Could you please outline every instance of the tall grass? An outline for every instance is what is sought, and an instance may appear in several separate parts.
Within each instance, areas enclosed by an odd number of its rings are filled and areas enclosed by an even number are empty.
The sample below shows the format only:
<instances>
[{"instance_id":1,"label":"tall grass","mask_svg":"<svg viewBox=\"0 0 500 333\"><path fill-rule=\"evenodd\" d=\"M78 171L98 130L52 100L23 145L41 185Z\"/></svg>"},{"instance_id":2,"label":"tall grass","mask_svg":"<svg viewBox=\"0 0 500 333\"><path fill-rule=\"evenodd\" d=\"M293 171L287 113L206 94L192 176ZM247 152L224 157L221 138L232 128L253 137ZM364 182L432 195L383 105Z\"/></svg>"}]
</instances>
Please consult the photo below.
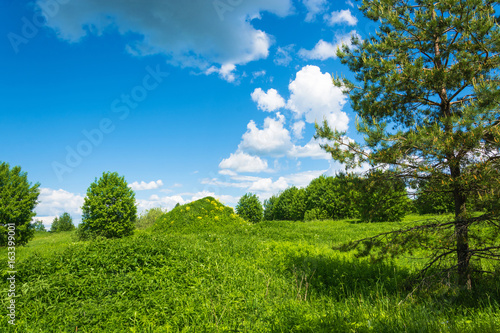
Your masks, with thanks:
<instances>
[{"instance_id":1,"label":"tall grass","mask_svg":"<svg viewBox=\"0 0 500 333\"><path fill-rule=\"evenodd\" d=\"M196 224L168 220L174 215L169 215L164 219L170 226L160 224L152 229L138 232L131 238L74 243L70 233L54 234L38 234L28 247L18 250L18 283L20 291L16 311L16 327L10 327L5 319L0 322L0 331L11 332L496 332L500 331L499 283L486 281L487 289L474 295L481 298L466 302L444 288L440 293L418 293L406 298L410 291L405 285L406 278L416 271L421 264L418 260L407 258L375 264L366 259L358 259L351 253L342 253L332 250L332 245L417 223L418 217L412 216L400 223L383 223L363 224L352 221L290 222L264 222L259 224L229 223L226 227L208 211L198 220L199 213L210 206L190 207ZM1 313L6 314L6 283L4 269L2 281ZM6 267L4 250L1 265ZM232 219L229 210L225 218ZM188 206L181 206L176 214ZM210 229L211 220L216 227Z\"/></svg>"}]
</instances>

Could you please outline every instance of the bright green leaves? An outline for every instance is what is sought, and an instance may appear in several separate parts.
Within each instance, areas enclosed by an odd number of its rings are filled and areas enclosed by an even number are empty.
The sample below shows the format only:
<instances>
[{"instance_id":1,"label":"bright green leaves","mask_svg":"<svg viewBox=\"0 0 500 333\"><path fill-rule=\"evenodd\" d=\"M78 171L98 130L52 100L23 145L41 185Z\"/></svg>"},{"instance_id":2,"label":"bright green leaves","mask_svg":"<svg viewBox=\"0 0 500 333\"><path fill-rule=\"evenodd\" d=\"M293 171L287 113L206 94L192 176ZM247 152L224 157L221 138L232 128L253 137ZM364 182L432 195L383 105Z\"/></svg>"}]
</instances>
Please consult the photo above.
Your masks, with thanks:
<instances>
[{"instance_id":1,"label":"bright green leaves","mask_svg":"<svg viewBox=\"0 0 500 333\"><path fill-rule=\"evenodd\" d=\"M124 178L115 173L103 173L101 178L89 186L82 210L83 212L82 223L79 227L79 232L80 238L94 237L99 236L109 238L118 238L131 235L135 227L134 223L136 219L137 210L134 192L128 186Z\"/></svg>"},{"instance_id":2,"label":"bright green leaves","mask_svg":"<svg viewBox=\"0 0 500 333\"><path fill-rule=\"evenodd\" d=\"M31 224L31 219L36 215L33 211L38 202L37 201L39 194L39 184L31 185L28 181L26 173L21 171L21 167L17 166L11 169L8 163L0 163L0 246L8 246L8 232L7 225L11 225L15 226L15 245L24 245L33 238L34 233L34 229Z\"/></svg>"},{"instance_id":3,"label":"bright green leaves","mask_svg":"<svg viewBox=\"0 0 500 333\"><path fill-rule=\"evenodd\" d=\"M253 223L257 223L262 221L263 217L263 208L258 198L255 194L247 193L241 197L236 207L236 212L239 216L248 221Z\"/></svg>"}]
</instances>

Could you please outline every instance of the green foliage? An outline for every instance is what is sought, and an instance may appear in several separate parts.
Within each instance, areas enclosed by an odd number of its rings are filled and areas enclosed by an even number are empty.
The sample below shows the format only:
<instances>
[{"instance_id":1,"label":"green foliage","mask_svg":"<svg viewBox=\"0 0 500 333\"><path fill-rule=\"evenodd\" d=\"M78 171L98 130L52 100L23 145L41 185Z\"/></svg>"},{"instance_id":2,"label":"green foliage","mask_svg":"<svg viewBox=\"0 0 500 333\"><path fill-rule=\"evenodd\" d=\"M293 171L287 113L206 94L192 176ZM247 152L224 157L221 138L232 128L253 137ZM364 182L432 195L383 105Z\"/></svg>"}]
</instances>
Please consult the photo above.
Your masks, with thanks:
<instances>
[{"instance_id":1,"label":"green foliage","mask_svg":"<svg viewBox=\"0 0 500 333\"><path fill-rule=\"evenodd\" d=\"M20 167L16 166L11 169L8 163L2 162L0 165L0 246L5 246L9 245L9 241L14 241L15 246L24 245L33 238L35 231L31 223L32 217L36 216L34 209L38 202L37 201L39 194L39 184L32 185L28 181L26 172L22 172ZM9 235L9 227L11 233L16 235Z\"/></svg>"},{"instance_id":2,"label":"green foliage","mask_svg":"<svg viewBox=\"0 0 500 333\"><path fill-rule=\"evenodd\" d=\"M500 81L497 76L500 62L500 27L496 20L497 3L488 1L467 0L459 1L431 1L363 0L360 9L369 19L380 23L377 33L365 39L353 38L351 47L344 45L337 54L342 64L347 65L355 75L355 82L339 77L334 78L334 84L349 95L353 111L357 114L357 129L365 141L359 143L345 137L346 133L331 129L326 121L316 127L316 138L324 138L328 143L322 146L336 160L352 168L365 164L375 167L388 166L413 187L422 178L428 178L432 184L441 183L444 191L451 190L453 194L455 218L453 238L455 242L446 242L450 246L437 246L434 259L456 255L456 270L460 277L460 286L470 288L474 269L470 264L474 256L500 256L499 238L474 243L475 231L491 227L499 229L500 213L497 209L500 196L500 183L497 178L500 167ZM485 199L494 205L481 218L473 217L474 203ZM449 236L448 232L442 232L443 241Z\"/></svg>"},{"instance_id":3,"label":"green foliage","mask_svg":"<svg viewBox=\"0 0 500 333\"><path fill-rule=\"evenodd\" d=\"M279 194L277 201L275 202L273 211L275 220L279 220L300 221L304 219L304 215L306 210L306 194L305 189L299 189L294 186L289 188L288 188Z\"/></svg>"},{"instance_id":4,"label":"green foliage","mask_svg":"<svg viewBox=\"0 0 500 333\"><path fill-rule=\"evenodd\" d=\"M307 211L306 210L304 217L304 221L318 221L330 219L328 212L325 211L320 208L313 208Z\"/></svg>"},{"instance_id":5,"label":"green foliage","mask_svg":"<svg viewBox=\"0 0 500 333\"><path fill-rule=\"evenodd\" d=\"M38 220L33 223L33 228L35 231L36 232L45 232L47 231L42 221Z\"/></svg>"},{"instance_id":6,"label":"green foliage","mask_svg":"<svg viewBox=\"0 0 500 333\"><path fill-rule=\"evenodd\" d=\"M66 212L61 215L61 217L57 217L53 220L50 231L53 232L71 231L75 229L72 219L69 213Z\"/></svg>"},{"instance_id":7,"label":"green foliage","mask_svg":"<svg viewBox=\"0 0 500 333\"><path fill-rule=\"evenodd\" d=\"M239 216L248 221L253 223L257 223L262 221L263 217L263 208L256 194L248 193L241 197L236 207L236 212Z\"/></svg>"},{"instance_id":8,"label":"green foliage","mask_svg":"<svg viewBox=\"0 0 500 333\"><path fill-rule=\"evenodd\" d=\"M326 212L329 218L336 219L352 218L358 215L355 203L358 202L359 194L356 187L359 177L353 174L348 174L340 173L334 177L327 177L323 175L313 180L306 189L307 205L307 210L318 209L322 212Z\"/></svg>"},{"instance_id":9,"label":"green foliage","mask_svg":"<svg viewBox=\"0 0 500 333\"><path fill-rule=\"evenodd\" d=\"M81 239L94 238L94 237L117 238L128 236L132 234L135 227L134 223L136 219L137 209L135 203L135 196L133 191L129 188L125 179L116 173L107 172L103 174L99 180L96 179L90 186L87 191L87 195L84 201L82 221L78 229L78 234Z\"/></svg>"},{"instance_id":10,"label":"green foliage","mask_svg":"<svg viewBox=\"0 0 500 333\"><path fill-rule=\"evenodd\" d=\"M452 190L449 186L445 187L436 180L423 180L419 181L419 185L416 194L416 198L414 201L415 207L419 214L442 214L454 212L454 200Z\"/></svg>"},{"instance_id":11,"label":"green foliage","mask_svg":"<svg viewBox=\"0 0 500 333\"><path fill-rule=\"evenodd\" d=\"M274 195L269 198L270 199L265 199L264 202L263 207L264 205L264 211L263 220L267 221L271 221L276 220L274 211L276 202L277 202L278 198L279 197Z\"/></svg>"},{"instance_id":12,"label":"green foliage","mask_svg":"<svg viewBox=\"0 0 500 333\"><path fill-rule=\"evenodd\" d=\"M29 246L18 249L18 279L20 297L16 298L16 327L10 327L6 320L0 321L0 332L50 332L54 331L103 332L363 332L500 332L499 280L484 281L470 299L457 297L456 291L443 284L439 290L415 293L405 298L413 289L405 289L405 280L422 265L422 261L411 257L397 259L391 264L374 263L369 260L356 258L353 254L336 252L330 247L360 237L366 237L400 228L418 225L419 216L413 216L404 222L368 224L354 224L347 221L279 222L264 222L237 229L231 224L215 229L167 229L168 234L141 231L132 237L74 243L70 233L37 234ZM3 274L0 287L7 290L9 285ZM197 208L208 208L215 204L199 202ZM7 307L8 298L0 299L1 307ZM424 256L426 252L417 252L414 257ZM489 269L487 262L482 262L483 269ZM1 252L0 258L6 258L5 252Z\"/></svg>"},{"instance_id":13,"label":"green foliage","mask_svg":"<svg viewBox=\"0 0 500 333\"><path fill-rule=\"evenodd\" d=\"M358 210L362 221L379 222L388 222L401 221L410 209L411 204L406 189L405 184L400 178L394 177L393 172L386 172L376 171L370 173L358 183L360 196L357 205Z\"/></svg>"},{"instance_id":14,"label":"green foliage","mask_svg":"<svg viewBox=\"0 0 500 333\"><path fill-rule=\"evenodd\" d=\"M207 197L175 208L169 212L162 215L153 226L152 230L156 232L167 232L171 233L176 232L186 233L201 230L216 230L221 228L232 227L248 226L247 222L234 213L233 208L224 205L212 197Z\"/></svg>"},{"instance_id":15,"label":"green foliage","mask_svg":"<svg viewBox=\"0 0 500 333\"><path fill-rule=\"evenodd\" d=\"M136 220L135 223L137 229L146 229L150 227L156 222L159 217L166 213L162 208L156 207L157 208L152 208L143 212ZM178 203L175 207L179 207Z\"/></svg>"}]
</instances>

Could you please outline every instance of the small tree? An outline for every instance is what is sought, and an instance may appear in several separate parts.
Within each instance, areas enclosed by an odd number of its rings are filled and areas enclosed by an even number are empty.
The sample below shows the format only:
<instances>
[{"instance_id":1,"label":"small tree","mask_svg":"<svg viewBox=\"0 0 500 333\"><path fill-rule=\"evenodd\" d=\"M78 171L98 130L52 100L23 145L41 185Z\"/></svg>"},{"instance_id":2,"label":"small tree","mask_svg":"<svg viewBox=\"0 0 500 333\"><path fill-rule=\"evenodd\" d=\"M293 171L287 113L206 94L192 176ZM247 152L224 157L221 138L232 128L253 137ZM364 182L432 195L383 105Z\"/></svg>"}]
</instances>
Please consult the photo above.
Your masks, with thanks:
<instances>
[{"instance_id":1,"label":"small tree","mask_svg":"<svg viewBox=\"0 0 500 333\"><path fill-rule=\"evenodd\" d=\"M53 221L52 225L51 226L51 232L71 231L75 229L72 219L68 212L66 212L61 215L61 217L56 217Z\"/></svg>"},{"instance_id":2,"label":"small tree","mask_svg":"<svg viewBox=\"0 0 500 333\"><path fill-rule=\"evenodd\" d=\"M249 221L255 223L262 221L263 215L263 209L261 204L258 198L255 194L248 193L241 197L236 207L236 213L244 219Z\"/></svg>"},{"instance_id":3,"label":"small tree","mask_svg":"<svg viewBox=\"0 0 500 333\"><path fill-rule=\"evenodd\" d=\"M264 218L262 218L266 221L270 221L275 220L275 215L274 211L275 209L275 205L278 199L278 197L274 195L268 199L264 200Z\"/></svg>"},{"instance_id":4,"label":"small tree","mask_svg":"<svg viewBox=\"0 0 500 333\"><path fill-rule=\"evenodd\" d=\"M108 238L119 238L131 235L135 227L134 223L136 219L137 209L135 203L135 197L134 193L125 180L116 173L107 172L103 174L99 180L96 179L90 186L87 191L87 195L84 201L83 210L82 222L79 226L78 232L81 239L90 238L100 236Z\"/></svg>"},{"instance_id":5,"label":"small tree","mask_svg":"<svg viewBox=\"0 0 500 333\"><path fill-rule=\"evenodd\" d=\"M47 231L42 221L38 220L33 223L33 229L37 232L45 232Z\"/></svg>"},{"instance_id":6,"label":"small tree","mask_svg":"<svg viewBox=\"0 0 500 333\"><path fill-rule=\"evenodd\" d=\"M414 201L415 208L419 214L435 214L454 213L454 203L453 194L451 188L445 189L444 186L435 180L423 179L419 181L418 188L416 192L416 198Z\"/></svg>"},{"instance_id":7,"label":"small tree","mask_svg":"<svg viewBox=\"0 0 500 333\"><path fill-rule=\"evenodd\" d=\"M305 189L299 189L293 186L281 192L275 204L274 209L274 218L277 220L283 220L294 221L303 220L306 209L306 194Z\"/></svg>"},{"instance_id":8,"label":"small tree","mask_svg":"<svg viewBox=\"0 0 500 333\"><path fill-rule=\"evenodd\" d=\"M15 166L11 170L9 164L2 162L0 165L0 246L24 245L34 237L34 227L31 222L32 218L36 215L34 211L39 194L39 184L32 185L28 181L26 172L22 172L20 166Z\"/></svg>"},{"instance_id":9,"label":"small tree","mask_svg":"<svg viewBox=\"0 0 500 333\"><path fill-rule=\"evenodd\" d=\"M154 224L158 218L162 215L166 213L166 209L165 211L158 207L156 207L148 210L142 213L137 219L135 223L137 229L146 229ZM180 203L177 203L176 207L179 207Z\"/></svg>"},{"instance_id":10,"label":"small tree","mask_svg":"<svg viewBox=\"0 0 500 333\"><path fill-rule=\"evenodd\" d=\"M410 209L410 200L406 190L404 181L398 178L393 178L392 174L388 172L375 171L370 173L358 183L358 190L360 196L356 206L362 221L375 222L391 222L400 221Z\"/></svg>"}]
</instances>

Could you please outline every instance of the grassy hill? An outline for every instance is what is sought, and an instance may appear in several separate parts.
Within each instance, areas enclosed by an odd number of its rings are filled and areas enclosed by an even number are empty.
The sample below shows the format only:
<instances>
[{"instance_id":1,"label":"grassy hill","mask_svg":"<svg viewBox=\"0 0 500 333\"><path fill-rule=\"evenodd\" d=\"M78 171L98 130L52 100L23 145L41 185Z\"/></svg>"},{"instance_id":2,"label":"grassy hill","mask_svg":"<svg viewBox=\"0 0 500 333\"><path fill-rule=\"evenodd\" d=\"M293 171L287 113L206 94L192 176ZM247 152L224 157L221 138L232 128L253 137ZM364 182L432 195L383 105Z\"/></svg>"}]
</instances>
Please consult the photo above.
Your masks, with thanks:
<instances>
[{"instance_id":1,"label":"grassy hill","mask_svg":"<svg viewBox=\"0 0 500 333\"><path fill-rule=\"evenodd\" d=\"M454 291L443 286L439 292L415 294L402 302L411 291L405 287L404 280L423 263L418 259L402 258L389 263L372 263L367 259L358 259L351 253L342 253L332 250L332 246L350 240L417 223L420 217L410 216L402 223L358 223L354 221L288 222L264 222L251 226L213 198L204 199L179 207L162 216L150 230L136 232L135 236L123 239L75 242L71 233L40 234L26 247L17 249L17 278L16 327L9 327L6 319L0 321L0 332L403 332L500 332L499 284L495 283L467 300L456 297ZM6 315L6 269L2 269L1 314ZM6 267L6 250L0 250L2 268Z\"/></svg>"}]
</instances>

